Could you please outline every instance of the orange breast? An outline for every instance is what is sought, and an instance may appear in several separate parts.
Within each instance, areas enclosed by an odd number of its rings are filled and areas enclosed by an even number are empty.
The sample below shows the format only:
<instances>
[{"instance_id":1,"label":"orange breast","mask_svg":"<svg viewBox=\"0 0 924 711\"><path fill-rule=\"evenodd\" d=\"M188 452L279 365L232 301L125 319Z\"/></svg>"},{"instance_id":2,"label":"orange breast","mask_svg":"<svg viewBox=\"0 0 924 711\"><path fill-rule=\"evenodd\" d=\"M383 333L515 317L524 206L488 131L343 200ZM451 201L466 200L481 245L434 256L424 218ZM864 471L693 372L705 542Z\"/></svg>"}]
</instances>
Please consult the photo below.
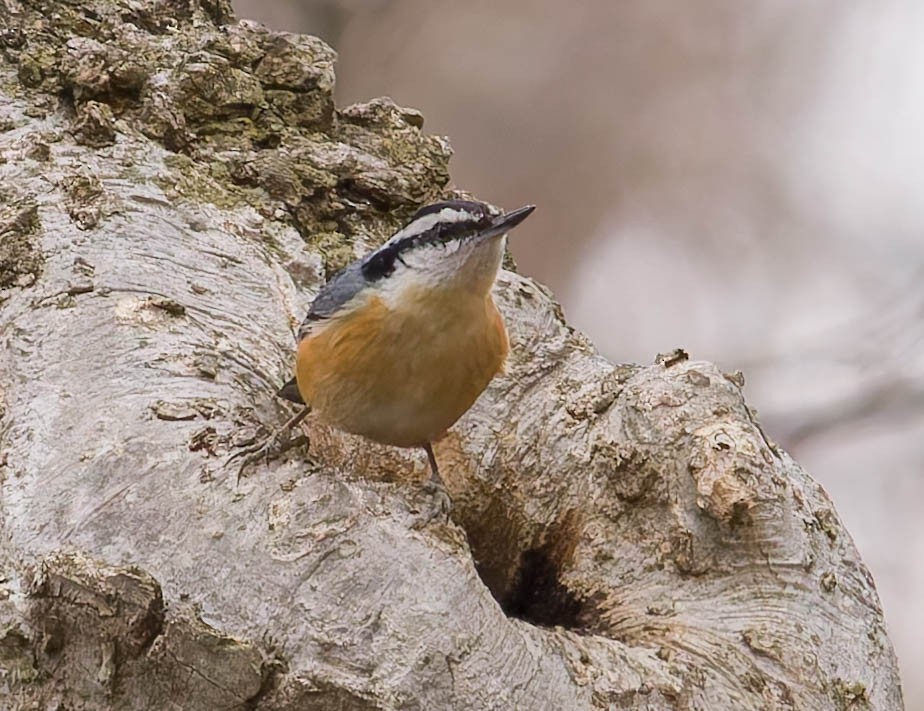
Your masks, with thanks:
<instances>
[{"instance_id":1,"label":"orange breast","mask_svg":"<svg viewBox=\"0 0 924 711\"><path fill-rule=\"evenodd\" d=\"M471 406L490 381L503 367L509 345L503 321L490 295L482 298L471 294L420 293L400 310L389 309L380 298L372 298L362 307L325 325L316 335L302 340L297 353L296 375L300 393L320 416L339 428L387 444L409 447L419 446L438 438Z\"/></svg>"}]
</instances>

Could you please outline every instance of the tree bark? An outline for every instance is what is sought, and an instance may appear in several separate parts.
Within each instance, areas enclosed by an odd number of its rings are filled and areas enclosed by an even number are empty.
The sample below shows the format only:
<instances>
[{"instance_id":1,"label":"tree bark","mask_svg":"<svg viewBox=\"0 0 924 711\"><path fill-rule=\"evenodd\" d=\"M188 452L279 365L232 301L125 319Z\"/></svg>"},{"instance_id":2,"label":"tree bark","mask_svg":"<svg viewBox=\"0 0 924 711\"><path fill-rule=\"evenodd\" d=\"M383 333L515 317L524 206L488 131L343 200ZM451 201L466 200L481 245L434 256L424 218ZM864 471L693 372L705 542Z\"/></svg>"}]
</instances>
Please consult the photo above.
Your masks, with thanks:
<instances>
[{"instance_id":1,"label":"tree bark","mask_svg":"<svg viewBox=\"0 0 924 711\"><path fill-rule=\"evenodd\" d=\"M503 272L495 292L512 337L510 366L435 449L455 505L451 522L416 528L427 464L422 454L372 445L309 420L310 449L250 468L239 484L225 457L287 416L272 393L291 374L294 328L325 277L384 238L422 203L446 194L450 149L444 140L423 134L421 114L382 99L336 111L332 101L334 53L318 40L235 21L223 0L0 2L0 285L2 457L0 564L0 690L13 708L126 709L902 709L897 667L872 579L822 488L764 435L741 395L741 380L677 351L646 367L610 364L568 326L550 293L515 272Z\"/></svg>"}]
</instances>

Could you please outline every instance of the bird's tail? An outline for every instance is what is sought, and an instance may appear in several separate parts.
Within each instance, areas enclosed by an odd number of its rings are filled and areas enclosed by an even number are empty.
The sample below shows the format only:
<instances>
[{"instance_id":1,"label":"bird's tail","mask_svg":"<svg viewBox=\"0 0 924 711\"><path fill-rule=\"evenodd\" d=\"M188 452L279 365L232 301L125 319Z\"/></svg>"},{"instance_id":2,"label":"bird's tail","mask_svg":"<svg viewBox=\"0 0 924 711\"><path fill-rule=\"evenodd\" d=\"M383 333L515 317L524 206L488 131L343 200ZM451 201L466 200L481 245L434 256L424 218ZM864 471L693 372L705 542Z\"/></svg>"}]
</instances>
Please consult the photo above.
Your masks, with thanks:
<instances>
[{"instance_id":1,"label":"bird's tail","mask_svg":"<svg viewBox=\"0 0 924 711\"><path fill-rule=\"evenodd\" d=\"M298 390L296 379L294 377L286 382L276 393L277 397L299 404L305 404L305 403Z\"/></svg>"}]
</instances>

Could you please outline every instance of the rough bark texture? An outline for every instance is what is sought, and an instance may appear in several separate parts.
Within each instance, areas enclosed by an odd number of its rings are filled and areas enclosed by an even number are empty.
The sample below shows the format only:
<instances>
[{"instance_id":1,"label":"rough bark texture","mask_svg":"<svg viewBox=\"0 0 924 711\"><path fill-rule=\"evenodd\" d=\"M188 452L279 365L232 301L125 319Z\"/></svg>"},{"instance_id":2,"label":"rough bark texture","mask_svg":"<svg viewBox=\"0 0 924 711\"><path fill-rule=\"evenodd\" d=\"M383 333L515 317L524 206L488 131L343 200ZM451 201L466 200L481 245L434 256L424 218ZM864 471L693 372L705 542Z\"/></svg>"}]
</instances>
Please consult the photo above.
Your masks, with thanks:
<instances>
[{"instance_id":1,"label":"rough bark texture","mask_svg":"<svg viewBox=\"0 0 924 711\"><path fill-rule=\"evenodd\" d=\"M223 458L285 415L272 392L291 372L292 330L324 277L385 236L421 203L445 194L449 147L421 131L422 117L385 100L334 110L332 51L316 39L273 32L234 19L223 1L0 2L0 283L2 458L0 562L0 685L6 708L131 709L901 709L896 665L872 580L822 489L763 435L741 396L741 380L676 352L647 367L611 365L567 326L548 292L514 273L503 273L496 292L511 332L513 352L507 373L436 448L455 506L452 522L415 529L423 455L376 446L308 422L311 450L253 468L239 486Z\"/></svg>"}]
</instances>

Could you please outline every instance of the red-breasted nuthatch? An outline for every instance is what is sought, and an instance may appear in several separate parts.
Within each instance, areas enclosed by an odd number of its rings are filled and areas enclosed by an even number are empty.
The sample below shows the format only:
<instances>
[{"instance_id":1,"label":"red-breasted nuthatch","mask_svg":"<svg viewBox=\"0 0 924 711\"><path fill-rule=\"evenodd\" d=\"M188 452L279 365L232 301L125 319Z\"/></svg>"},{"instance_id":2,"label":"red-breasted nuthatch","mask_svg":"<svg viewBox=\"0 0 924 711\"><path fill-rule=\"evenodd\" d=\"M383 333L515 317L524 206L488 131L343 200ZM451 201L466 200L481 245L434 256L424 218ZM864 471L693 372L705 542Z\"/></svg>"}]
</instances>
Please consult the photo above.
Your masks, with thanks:
<instances>
[{"instance_id":1,"label":"red-breasted nuthatch","mask_svg":"<svg viewBox=\"0 0 924 711\"><path fill-rule=\"evenodd\" d=\"M443 488L431 443L441 437L472 405L494 376L503 370L509 346L505 325L490 293L505 251L506 234L534 211L531 205L504 214L481 202L451 200L428 205L417 212L409 223L379 248L343 269L322 288L299 329L295 377L279 391L279 396L309 405L286 425L300 421L310 409L324 421L340 429L392 446L424 448L429 458L432 486Z\"/></svg>"}]
</instances>

